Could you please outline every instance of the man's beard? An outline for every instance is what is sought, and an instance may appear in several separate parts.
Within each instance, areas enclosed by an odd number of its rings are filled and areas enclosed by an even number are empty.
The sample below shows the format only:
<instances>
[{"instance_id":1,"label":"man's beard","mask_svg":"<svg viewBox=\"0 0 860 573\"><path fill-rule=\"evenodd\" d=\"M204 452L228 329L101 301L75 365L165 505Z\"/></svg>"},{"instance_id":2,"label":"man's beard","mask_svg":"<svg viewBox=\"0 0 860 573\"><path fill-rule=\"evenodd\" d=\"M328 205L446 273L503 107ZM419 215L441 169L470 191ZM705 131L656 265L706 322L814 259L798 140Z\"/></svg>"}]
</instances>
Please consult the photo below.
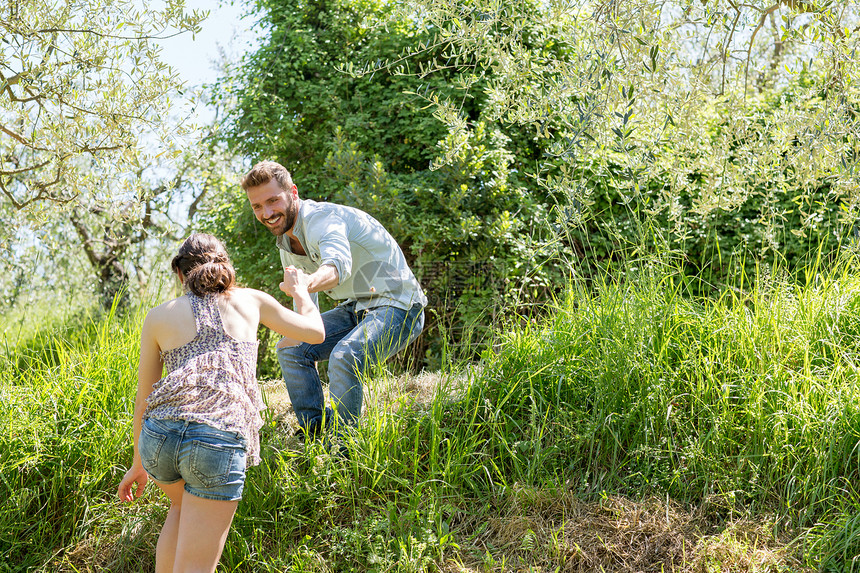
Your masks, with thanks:
<instances>
[{"instance_id":1,"label":"man's beard","mask_svg":"<svg viewBox=\"0 0 860 573\"><path fill-rule=\"evenodd\" d=\"M292 229L297 218L297 208L293 205L290 210L283 214L283 223L274 228L267 226L267 227L273 235L278 236L284 235L288 230Z\"/></svg>"}]
</instances>

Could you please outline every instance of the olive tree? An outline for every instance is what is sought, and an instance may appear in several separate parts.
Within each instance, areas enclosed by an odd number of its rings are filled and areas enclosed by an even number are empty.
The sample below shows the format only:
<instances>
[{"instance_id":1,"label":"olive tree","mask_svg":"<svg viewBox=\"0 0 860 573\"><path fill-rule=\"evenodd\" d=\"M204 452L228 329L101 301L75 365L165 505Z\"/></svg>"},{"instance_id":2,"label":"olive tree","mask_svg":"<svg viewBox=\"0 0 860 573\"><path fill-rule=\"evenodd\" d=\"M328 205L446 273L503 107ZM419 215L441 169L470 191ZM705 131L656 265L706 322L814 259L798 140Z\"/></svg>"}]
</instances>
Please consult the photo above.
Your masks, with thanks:
<instances>
[{"instance_id":1,"label":"olive tree","mask_svg":"<svg viewBox=\"0 0 860 573\"><path fill-rule=\"evenodd\" d=\"M129 0L96 0L58 3L36 0L10 0L0 19L0 119L0 191L6 207L37 210L47 202L66 204L84 196L109 204L114 199L123 197L122 175L152 158L146 154L141 137L145 132L167 138L176 128L163 122L180 82L175 72L159 59L159 49L154 40L175 33L197 30L203 14L185 14L183 0L171 0L159 11ZM119 184L104 184L114 178Z\"/></svg>"},{"instance_id":2,"label":"olive tree","mask_svg":"<svg viewBox=\"0 0 860 573\"><path fill-rule=\"evenodd\" d=\"M54 3L45 0L11 0L0 8L0 223L0 252L14 279L11 292L20 292L20 277L37 270L26 254L34 250L54 259L67 258L76 251L84 254L99 282L101 294L108 305L125 277L130 245L167 230L168 206L187 178L177 160L182 152L176 140L190 133L190 126L169 117L174 101L181 96L182 83L174 70L161 61L158 39L198 30L205 13L185 11L184 0L169 0L158 8L130 0L90 0Z\"/></svg>"},{"instance_id":3,"label":"olive tree","mask_svg":"<svg viewBox=\"0 0 860 573\"><path fill-rule=\"evenodd\" d=\"M420 93L455 138L476 128L459 103L475 96L476 87L488 100L491 119L529 129L548 151L531 172L534 182L570 199L556 209L557 223L581 237L582 219L603 220L605 229L658 213L676 243L719 242L721 233L738 234L736 245L754 248L759 253L783 251L790 242L804 240L807 247L829 235L842 242L849 236L858 212L858 123L857 50L860 10L855 3L813 0L658 0L602 1L550 0L533 7L493 0L410 0L401 9L418 17L425 28L439 30L430 46L442 53L417 72L429 81ZM461 98L434 90L430 79L465 61L471 64L463 73ZM428 53L428 45L419 45L401 57L367 65L353 73L376 73L382 68L410 74L401 63ZM563 58L548 53L534 37L534 30L550 33L567 47Z\"/></svg>"}]
</instances>

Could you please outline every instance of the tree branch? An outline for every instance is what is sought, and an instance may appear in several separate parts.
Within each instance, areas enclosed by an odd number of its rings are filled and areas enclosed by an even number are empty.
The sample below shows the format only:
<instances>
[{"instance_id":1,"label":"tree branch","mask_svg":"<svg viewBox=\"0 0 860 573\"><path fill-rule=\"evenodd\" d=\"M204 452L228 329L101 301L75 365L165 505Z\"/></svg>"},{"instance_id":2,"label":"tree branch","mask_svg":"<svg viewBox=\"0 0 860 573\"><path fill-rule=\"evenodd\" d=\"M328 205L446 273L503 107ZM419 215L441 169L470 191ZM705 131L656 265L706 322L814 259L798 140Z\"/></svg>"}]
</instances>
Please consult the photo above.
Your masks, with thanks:
<instances>
[{"instance_id":1,"label":"tree branch","mask_svg":"<svg viewBox=\"0 0 860 573\"><path fill-rule=\"evenodd\" d=\"M202 190L198 196L194 200L191 204L188 209L188 220L192 221L201 201L207 193L208 185L202 189Z\"/></svg>"},{"instance_id":2,"label":"tree branch","mask_svg":"<svg viewBox=\"0 0 860 573\"><path fill-rule=\"evenodd\" d=\"M12 131L0 124L0 131L1 131L14 139L23 145L29 148L32 148L31 144L20 135Z\"/></svg>"},{"instance_id":3,"label":"tree branch","mask_svg":"<svg viewBox=\"0 0 860 573\"><path fill-rule=\"evenodd\" d=\"M18 169L10 171L0 170L0 176L12 176L17 175L42 168L49 164L51 160L46 160L42 162L42 163L23 168Z\"/></svg>"},{"instance_id":4,"label":"tree branch","mask_svg":"<svg viewBox=\"0 0 860 573\"><path fill-rule=\"evenodd\" d=\"M1 177L0 179L0 188L5 196L9 199L13 206L17 210L21 210L27 204L22 204L18 202L14 195L7 188L3 182Z\"/></svg>"},{"instance_id":5,"label":"tree branch","mask_svg":"<svg viewBox=\"0 0 860 573\"><path fill-rule=\"evenodd\" d=\"M728 57L728 51L731 45L732 39L736 30L739 19L741 15L741 11L735 6L736 15L732 24L732 28L725 46L724 49L721 81L720 96L725 92L725 88L726 68ZM734 7L734 2L729 3Z\"/></svg>"},{"instance_id":6,"label":"tree branch","mask_svg":"<svg viewBox=\"0 0 860 573\"><path fill-rule=\"evenodd\" d=\"M744 99L746 98L748 83L748 75L749 65L751 58L751 54L756 35L763 26L768 16L778 9L779 9L783 1L787 3L793 2L793 0L782 0L763 11L758 23L751 36L748 47L744 76Z\"/></svg>"},{"instance_id":7,"label":"tree branch","mask_svg":"<svg viewBox=\"0 0 860 573\"><path fill-rule=\"evenodd\" d=\"M2 182L0 178L0 188L2 188L3 194L7 196L16 210L20 210L33 203L44 200L63 205L73 201L78 195L77 193L69 197L61 197L50 193L49 188L59 183L62 178L62 162L69 156L63 156L57 160L60 164L58 165L55 177L53 181L36 183L30 187L25 186L27 191L32 192L34 189L39 191L22 202L16 199L13 193ZM16 172L0 172L0 175L4 175ZM51 162L47 160L46 164Z\"/></svg>"},{"instance_id":8,"label":"tree branch","mask_svg":"<svg viewBox=\"0 0 860 573\"><path fill-rule=\"evenodd\" d=\"M65 33L91 35L103 39L140 41L159 40L169 39L188 32L191 30L182 30L166 35L164 35L159 32L149 35L141 35L127 36L111 34L90 28L83 28L79 29L58 27L54 28L25 29L15 26L14 22L6 19L0 19L0 27L8 29L11 33L29 37L36 35Z\"/></svg>"},{"instance_id":9,"label":"tree branch","mask_svg":"<svg viewBox=\"0 0 860 573\"><path fill-rule=\"evenodd\" d=\"M70 221L78 234L83 248L88 259L94 268L99 268L100 259L93 248L92 240L86 227L81 223L79 214L76 209L71 211Z\"/></svg>"}]
</instances>

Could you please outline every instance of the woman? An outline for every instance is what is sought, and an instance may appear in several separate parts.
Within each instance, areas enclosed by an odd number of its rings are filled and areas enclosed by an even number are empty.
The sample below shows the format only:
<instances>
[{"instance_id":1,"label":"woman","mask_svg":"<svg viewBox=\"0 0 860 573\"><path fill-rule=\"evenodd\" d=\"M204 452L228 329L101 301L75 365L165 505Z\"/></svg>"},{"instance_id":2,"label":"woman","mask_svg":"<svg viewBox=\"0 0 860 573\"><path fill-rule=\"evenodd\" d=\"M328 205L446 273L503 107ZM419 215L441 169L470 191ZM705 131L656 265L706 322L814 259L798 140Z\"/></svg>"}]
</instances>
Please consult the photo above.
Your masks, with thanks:
<instances>
[{"instance_id":1,"label":"woman","mask_svg":"<svg viewBox=\"0 0 860 573\"><path fill-rule=\"evenodd\" d=\"M271 296L257 290L235 287L235 273L222 244L212 235L193 234L182 244L171 264L187 294L151 309L142 326L138 385L134 415L134 461L117 489L120 500L128 502L141 495L150 476L172 502L156 547L156 572L215 571L243 488L246 467L260 463L258 431L263 422L259 412L264 406L256 378L257 330L259 322L290 339L319 344L325 337L323 322L307 291L307 275L291 267L285 269L281 290L293 298L296 312L286 309Z\"/></svg>"}]
</instances>

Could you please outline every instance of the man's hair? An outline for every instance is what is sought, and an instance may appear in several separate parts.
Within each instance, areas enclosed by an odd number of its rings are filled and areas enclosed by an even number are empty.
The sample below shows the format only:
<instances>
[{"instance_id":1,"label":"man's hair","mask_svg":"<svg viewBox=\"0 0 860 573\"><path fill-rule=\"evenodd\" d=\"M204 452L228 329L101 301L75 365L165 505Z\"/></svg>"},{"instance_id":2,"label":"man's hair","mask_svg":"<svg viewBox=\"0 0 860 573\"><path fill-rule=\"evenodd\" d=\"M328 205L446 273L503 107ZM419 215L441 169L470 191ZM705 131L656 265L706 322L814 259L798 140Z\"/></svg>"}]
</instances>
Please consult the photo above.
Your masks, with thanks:
<instances>
[{"instance_id":1,"label":"man's hair","mask_svg":"<svg viewBox=\"0 0 860 573\"><path fill-rule=\"evenodd\" d=\"M293 187L293 182L290 174L287 169L277 162L271 161L263 161L256 163L252 168L242 179L240 184L245 192L249 188L266 184L273 179L277 181L279 185L283 190L288 191Z\"/></svg>"}]
</instances>

